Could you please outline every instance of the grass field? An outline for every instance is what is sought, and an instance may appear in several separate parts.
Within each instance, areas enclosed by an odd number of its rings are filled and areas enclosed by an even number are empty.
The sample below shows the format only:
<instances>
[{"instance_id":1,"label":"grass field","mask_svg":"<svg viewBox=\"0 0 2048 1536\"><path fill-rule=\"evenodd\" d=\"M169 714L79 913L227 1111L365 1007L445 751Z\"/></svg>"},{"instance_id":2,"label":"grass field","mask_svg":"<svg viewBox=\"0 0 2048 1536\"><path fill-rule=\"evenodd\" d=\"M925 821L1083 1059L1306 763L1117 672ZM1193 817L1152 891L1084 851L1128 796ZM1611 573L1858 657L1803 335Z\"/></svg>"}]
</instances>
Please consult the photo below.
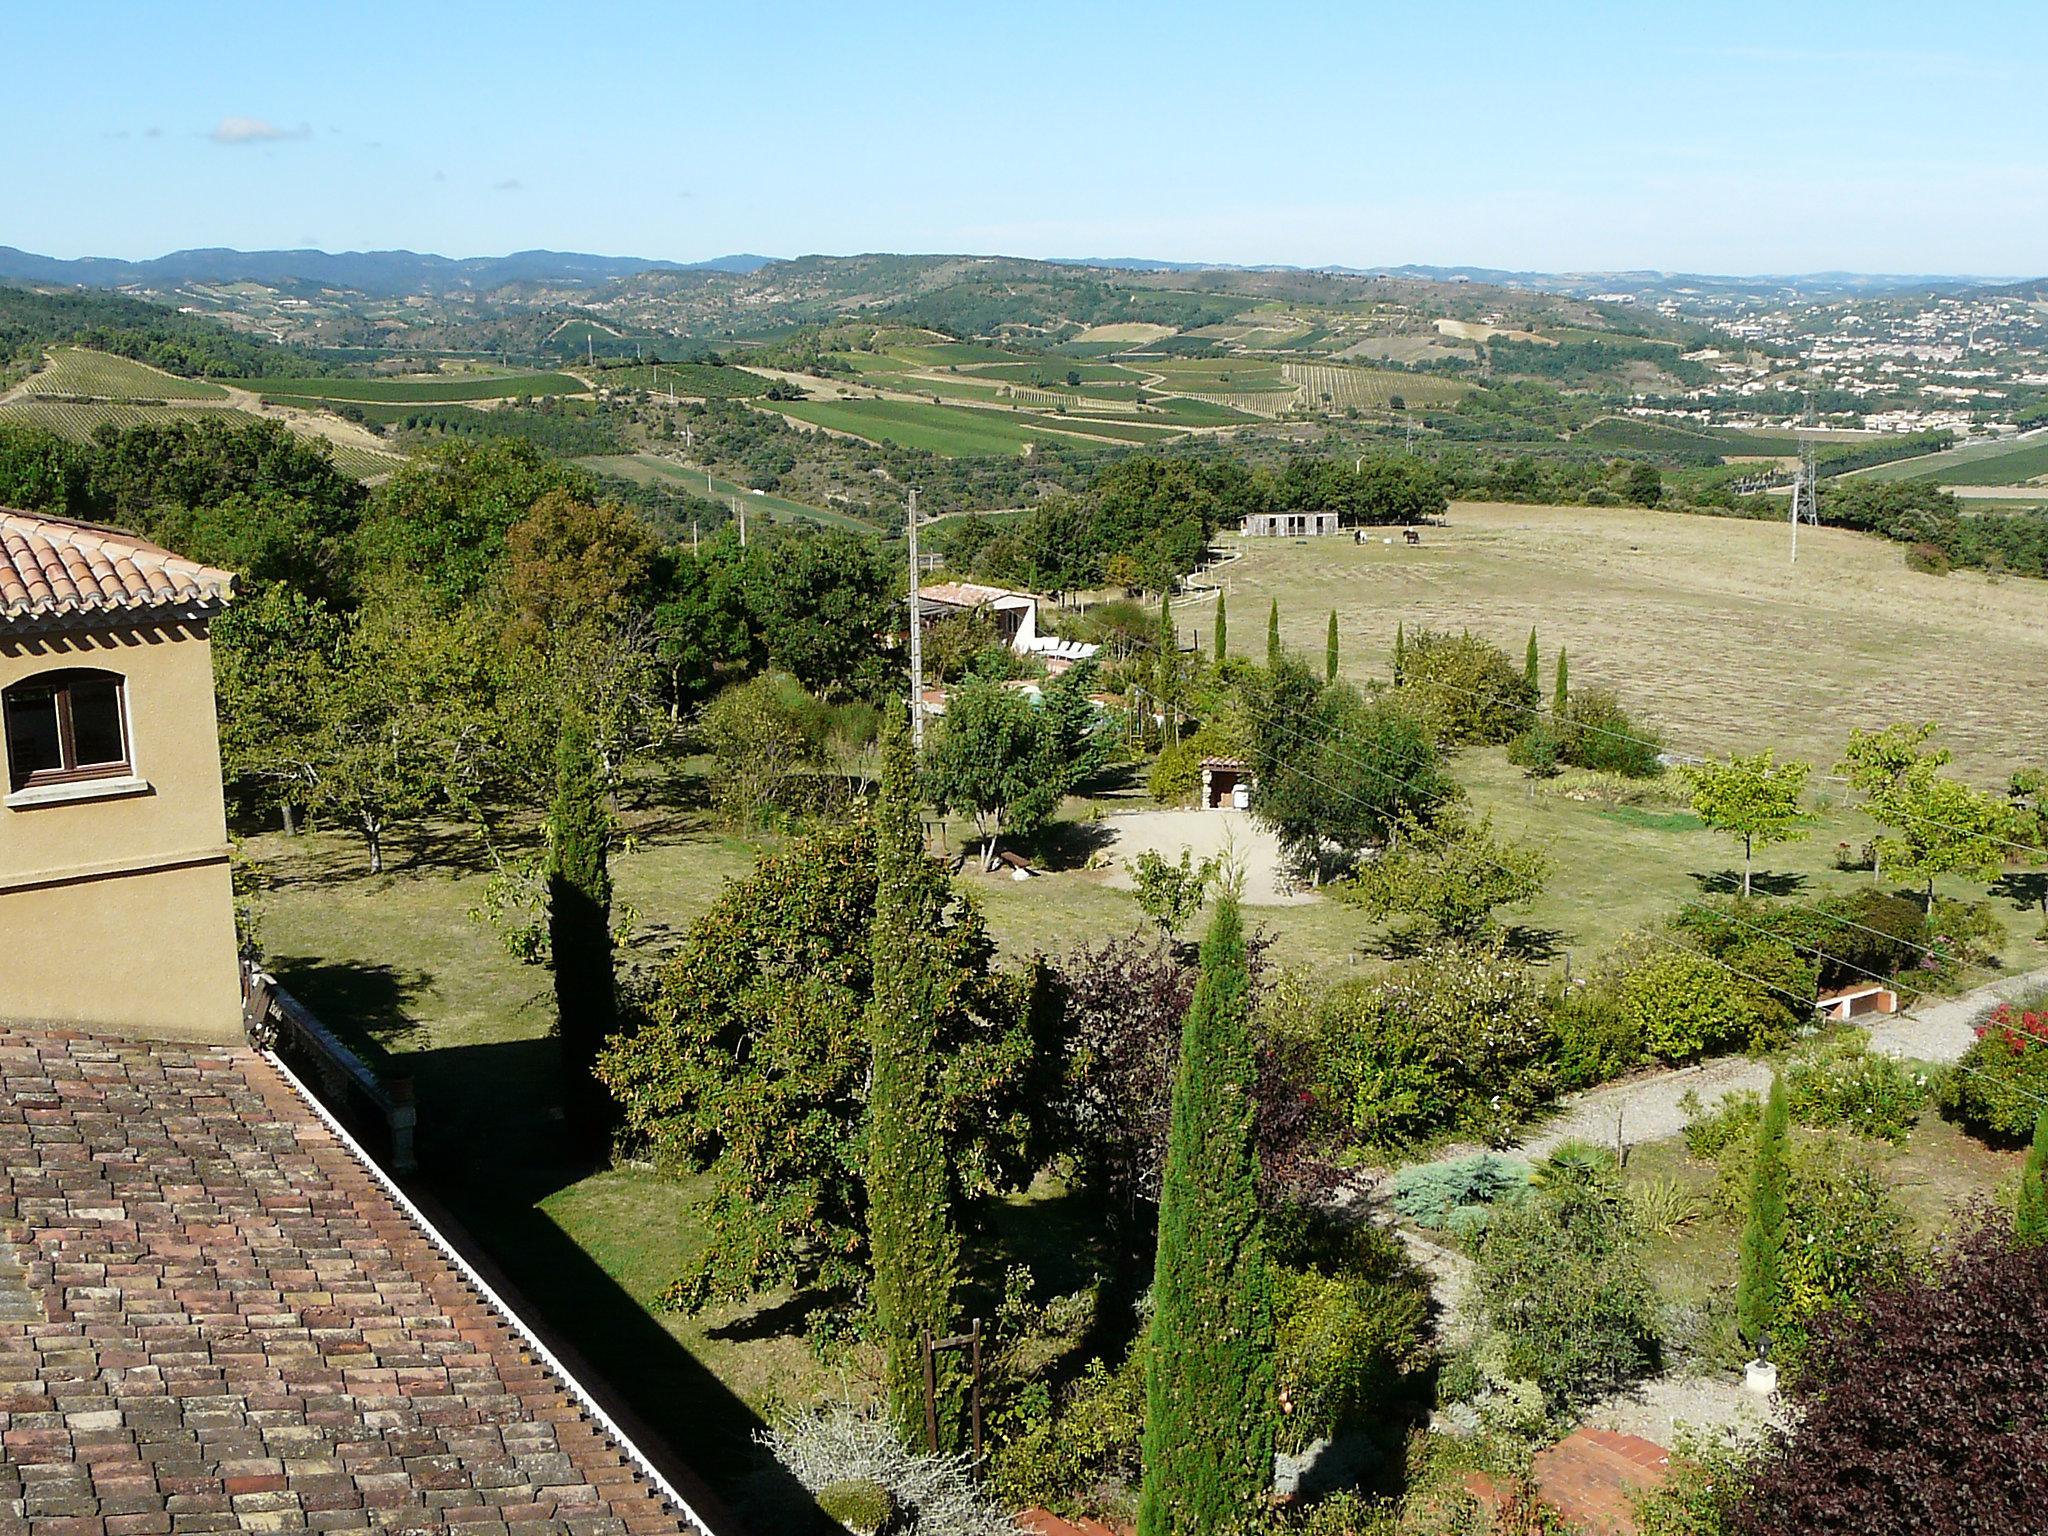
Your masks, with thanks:
<instances>
[{"instance_id":1,"label":"grass field","mask_svg":"<svg viewBox=\"0 0 2048 1536\"><path fill-rule=\"evenodd\" d=\"M1612 686L1679 750L1713 751L1777 744L1825 765L1834 761L1849 729L1901 719L1939 721L1963 771L1997 787L2048 737L2048 692L2020 683L2048 673L2048 627L2038 619L2048 585L1962 573L1941 577L1908 572L1898 545L1839 529L1802 531L1798 566L1789 565L1786 531L1775 524L1638 511L1458 504L1444 529L1427 529L1421 546L1246 540L1239 560L1221 568L1233 615L1263 615L1277 597L1285 643L1321 660L1330 609L1338 610L1348 675L1385 677L1396 623L1474 630L1520 656L1530 628L1537 627L1547 669L1557 644L1569 647L1573 682ZM1247 655L1263 648L1263 624L1241 622L1233 630ZM1191 606L1182 622L1205 623L1208 614Z\"/></svg>"},{"instance_id":2,"label":"grass field","mask_svg":"<svg viewBox=\"0 0 2048 1536\"><path fill-rule=\"evenodd\" d=\"M1020 413L892 400L863 400L854 401L786 403L773 407L796 419L875 441L891 441L905 447L925 449L948 456L1014 454L1030 443L1069 440L1082 428L1065 429L1046 426L1047 418L1036 418Z\"/></svg>"},{"instance_id":3,"label":"grass field","mask_svg":"<svg viewBox=\"0 0 2048 1536\"><path fill-rule=\"evenodd\" d=\"M671 364L663 363L592 371L588 376L593 387L613 389L644 389L661 394L673 389L677 395L709 399L755 398L766 394L771 381L740 367L693 363Z\"/></svg>"},{"instance_id":4,"label":"grass field","mask_svg":"<svg viewBox=\"0 0 2048 1536\"><path fill-rule=\"evenodd\" d=\"M486 377L471 375L436 375L401 378L271 378L230 381L267 399L289 405L314 406L329 402L445 403L584 393L590 388L584 381L566 373L520 373Z\"/></svg>"},{"instance_id":5,"label":"grass field","mask_svg":"<svg viewBox=\"0 0 2048 1536\"><path fill-rule=\"evenodd\" d=\"M87 396L114 401L225 401L228 391L209 381L183 378L117 355L79 347L52 348L48 364L25 380L21 388L24 396L47 395Z\"/></svg>"},{"instance_id":6,"label":"grass field","mask_svg":"<svg viewBox=\"0 0 2048 1536\"><path fill-rule=\"evenodd\" d=\"M750 489L650 453L627 455L606 455L581 458L574 462L597 473L617 476L640 484L661 485L709 499L726 500L743 497L750 518L762 515L773 521L819 523L873 532L873 525L853 515L769 494L754 494Z\"/></svg>"},{"instance_id":7,"label":"grass field","mask_svg":"<svg viewBox=\"0 0 2048 1536\"><path fill-rule=\"evenodd\" d=\"M1295 387L1285 378L1281 362L1241 359L1204 359L1194 360L1160 359L1146 361L1147 371L1159 374L1162 379L1161 388L1184 393L1238 395L1263 392L1292 393Z\"/></svg>"},{"instance_id":8,"label":"grass field","mask_svg":"<svg viewBox=\"0 0 2048 1536\"><path fill-rule=\"evenodd\" d=\"M1856 472L1859 477L1882 481L1933 479L1945 483L1984 485L2018 484L2048 472L2048 438L2030 433L2025 438L1963 444L1942 452L1894 461Z\"/></svg>"}]
</instances>

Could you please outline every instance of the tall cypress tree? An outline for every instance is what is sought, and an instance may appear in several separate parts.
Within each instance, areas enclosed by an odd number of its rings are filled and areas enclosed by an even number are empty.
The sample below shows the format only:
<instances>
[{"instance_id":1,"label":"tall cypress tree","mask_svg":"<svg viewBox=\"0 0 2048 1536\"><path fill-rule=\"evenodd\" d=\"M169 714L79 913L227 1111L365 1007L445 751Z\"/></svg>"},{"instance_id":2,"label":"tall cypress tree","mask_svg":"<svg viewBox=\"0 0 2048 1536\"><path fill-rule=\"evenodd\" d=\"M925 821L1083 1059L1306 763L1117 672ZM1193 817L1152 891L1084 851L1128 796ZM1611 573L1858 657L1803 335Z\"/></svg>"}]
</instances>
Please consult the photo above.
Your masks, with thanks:
<instances>
[{"instance_id":1,"label":"tall cypress tree","mask_svg":"<svg viewBox=\"0 0 2048 1536\"><path fill-rule=\"evenodd\" d=\"M1225 595L1219 588L1217 600L1214 635L1214 659L1219 665L1227 656L1227 613Z\"/></svg>"},{"instance_id":2,"label":"tall cypress tree","mask_svg":"<svg viewBox=\"0 0 2048 1536\"><path fill-rule=\"evenodd\" d=\"M1274 1451L1275 1347L1269 1276L1256 1189L1258 1167L1253 1132L1255 1060L1249 1021L1249 972L1242 922L1235 898L1221 900L1201 950L1201 975L1184 1024L1162 1183L1147 1376L1138 1536L1204 1536L1236 1528L1271 1487Z\"/></svg>"},{"instance_id":3,"label":"tall cypress tree","mask_svg":"<svg viewBox=\"0 0 2048 1536\"><path fill-rule=\"evenodd\" d=\"M597 1054L617 1024L610 913L612 884L608 868L608 846L612 824L588 721L573 709L565 716L557 745L557 783L548 823L547 881L549 901L548 919L560 1047L565 1075L565 1104L573 1132L588 1145L601 1143L608 1119L609 1096L592 1071Z\"/></svg>"},{"instance_id":4,"label":"tall cypress tree","mask_svg":"<svg viewBox=\"0 0 2048 1536\"><path fill-rule=\"evenodd\" d=\"M1337 612L1333 609L1330 614L1326 642L1326 681L1334 681L1337 675L1339 662L1339 633Z\"/></svg>"},{"instance_id":5,"label":"tall cypress tree","mask_svg":"<svg viewBox=\"0 0 2048 1536\"><path fill-rule=\"evenodd\" d=\"M2043 1109L2037 1119L2032 1142L2022 1170L2016 1226L2016 1234L2020 1243L2027 1246L2048 1245L2048 1109Z\"/></svg>"},{"instance_id":6,"label":"tall cypress tree","mask_svg":"<svg viewBox=\"0 0 2048 1536\"><path fill-rule=\"evenodd\" d=\"M1278 605L1276 597L1270 606L1267 633L1267 665L1269 669L1277 668L1281 654Z\"/></svg>"},{"instance_id":7,"label":"tall cypress tree","mask_svg":"<svg viewBox=\"0 0 2048 1536\"><path fill-rule=\"evenodd\" d=\"M1552 708L1555 719L1561 724L1566 718L1568 713L1568 665L1566 648L1561 646L1557 658Z\"/></svg>"},{"instance_id":8,"label":"tall cypress tree","mask_svg":"<svg viewBox=\"0 0 2048 1536\"><path fill-rule=\"evenodd\" d=\"M872 986L866 1013L871 1065L864 1171L875 1312L884 1347L884 1378L890 1417L905 1445L923 1444L925 1406L920 1334L950 1332L960 1257L959 1239L952 1226L937 1081L936 1038L940 983L924 960L926 940L944 921L944 882L923 850L909 732L899 723L888 731L877 811L877 893L871 944ZM941 1403L953 1394L942 1382Z\"/></svg>"},{"instance_id":9,"label":"tall cypress tree","mask_svg":"<svg viewBox=\"0 0 2048 1536\"><path fill-rule=\"evenodd\" d=\"M1403 685L1405 680L1405 641L1404 624L1397 620L1397 632L1393 650L1392 679L1394 686L1399 687Z\"/></svg>"},{"instance_id":10,"label":"tall cypress tree","mask_svg":"<svg viewBox=\"0 0 2048 1536\"><path fill-rule=\"evenodd\" d=\"M1539 652L1536 629L1532 626L1527 645L1525 656L1525 677L1532 702L1541 698Z\"/></svg>"},{"instance_id":11,"label":"tall cypress tree","mask_svg":"<svg viewBox=\"0 0 2048 1536\"><path fill-rule=\"evenodd\" d=\"M1783 1300L1784 1278L1783 1274L1789 1177L1788 1161L1789 1107L1782 1075L1774 1077L1756 1133L1747 1218L1740 1242L1740 1272L1737 1295L1738 1328L1743 1339L1753 1346L1776 1325Z\"/></svg>"}]
</instances>

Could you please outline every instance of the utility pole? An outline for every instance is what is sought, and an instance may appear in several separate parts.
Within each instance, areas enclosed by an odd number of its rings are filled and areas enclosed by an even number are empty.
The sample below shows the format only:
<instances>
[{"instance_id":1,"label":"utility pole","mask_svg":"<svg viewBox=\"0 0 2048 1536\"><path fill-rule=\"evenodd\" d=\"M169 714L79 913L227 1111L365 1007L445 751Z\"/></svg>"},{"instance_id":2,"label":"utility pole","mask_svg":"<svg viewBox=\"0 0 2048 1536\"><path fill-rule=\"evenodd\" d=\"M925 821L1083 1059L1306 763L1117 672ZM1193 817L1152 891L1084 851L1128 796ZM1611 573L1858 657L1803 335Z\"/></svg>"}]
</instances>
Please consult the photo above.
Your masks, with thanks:
<instances>
[{"instance_id":1,"label":"utility pole","mask_svg":"<svg viewBox=\"0 0 2048 1536\"><path fill-rule=\"evenodd\" d=\"M738 522L740 548L747 548L747 525L744 499L739 496L733 496L730 501Z\"/></svg>"},{"instance_id":2,"label":"utility pole","mask_svg":"<svg viewBox=\"0 0 2048 1536\"><path fill-rule=\"evenodd\" d=\"M697 554L699 549L699 525L698 520L693 518L692 527L692 544L693 556Z\"/></svg>"},{"instance_id":3,"label":"utility pole","mask_svg":"<svg viewBox=\"0 0 2048 1536\"><path fill-rule=\"evenodd\" d=\"M906 521L910 565L909 622L909 644L911 683L910 706L913 752L921 754L923 742L922 677L922 633L921 575L918 548L918 492L914 487L909 491Z\"/></svg>"}]
</instances>

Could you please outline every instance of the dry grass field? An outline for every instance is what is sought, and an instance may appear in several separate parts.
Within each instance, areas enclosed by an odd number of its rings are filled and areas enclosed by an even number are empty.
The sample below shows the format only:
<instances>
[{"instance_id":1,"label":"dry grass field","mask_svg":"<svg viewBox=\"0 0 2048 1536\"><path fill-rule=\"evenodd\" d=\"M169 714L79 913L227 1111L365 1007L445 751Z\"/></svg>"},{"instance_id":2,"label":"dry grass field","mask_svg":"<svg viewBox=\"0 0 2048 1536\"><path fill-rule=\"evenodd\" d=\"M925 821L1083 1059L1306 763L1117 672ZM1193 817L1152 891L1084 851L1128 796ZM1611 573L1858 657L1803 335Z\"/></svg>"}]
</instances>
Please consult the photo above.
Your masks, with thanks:
<instances>
[{"instance_id":1,"label":"dry grass field","mask_svg":"<svg viewBox=\"0 0 2048 1536\"><path fill-rule=\"evenodd\" d=\"M1345 673L1359 680L1387 675L1396 624L1474 630L1519 656L1532 625L1539 633L1547 682L1556 646L1569 647L1573 684L1611 686L1678 751L1715 752L1773 745L1831 765L1850 729L1901 719L1939 721L1962 774L1994 787L2023 762L2040 762L2048 727L2048 586L1961 572L1941 577L1906 571L1901 546L1841 530L1802 530L1797 566L1788 561L1788 531L1783 525L1641 511L1458 503L1445 528L1426 529L1421 547L1349 541L1243 541L1241 558L1217 572L1230 597L1234 650L1262 656L1268 603L1279 599L1283 643L1321 659L1330 609L1339 611ZM1211 612L1190 604L1180 619L1206 632Z\"/></svg>"}]
</instances>

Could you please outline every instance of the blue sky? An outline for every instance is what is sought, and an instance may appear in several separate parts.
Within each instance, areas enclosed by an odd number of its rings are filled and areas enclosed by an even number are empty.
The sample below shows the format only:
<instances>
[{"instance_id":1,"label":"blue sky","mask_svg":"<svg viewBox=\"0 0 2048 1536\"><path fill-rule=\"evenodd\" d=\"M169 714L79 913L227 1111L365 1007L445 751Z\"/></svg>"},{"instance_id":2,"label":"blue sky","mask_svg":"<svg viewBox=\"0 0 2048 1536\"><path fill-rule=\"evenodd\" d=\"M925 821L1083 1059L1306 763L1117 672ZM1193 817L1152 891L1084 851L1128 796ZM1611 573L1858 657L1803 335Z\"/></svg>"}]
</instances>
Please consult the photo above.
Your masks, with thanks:
<instances>
[{"instance_id":1,"label":"blue sky","mask_svg":"<svg viewBox=\"0 0 2048 1536\"><path fill-rule=\"evenodd\" d=\"M1462 263L1533 269L1659 268L1725 272L1852 270L2032 275L2048 270L2048 139L2038 107L2048 48L2035 6L1517 3L1070 5L496 3L103 5L73 2L11 11L9 148L0 163L0 242L57 255L146 256L189 245L399 247L467 255L541 246L687 260L731 252L963 251L1311 264Z\"/></svg>"}]
</instances>

